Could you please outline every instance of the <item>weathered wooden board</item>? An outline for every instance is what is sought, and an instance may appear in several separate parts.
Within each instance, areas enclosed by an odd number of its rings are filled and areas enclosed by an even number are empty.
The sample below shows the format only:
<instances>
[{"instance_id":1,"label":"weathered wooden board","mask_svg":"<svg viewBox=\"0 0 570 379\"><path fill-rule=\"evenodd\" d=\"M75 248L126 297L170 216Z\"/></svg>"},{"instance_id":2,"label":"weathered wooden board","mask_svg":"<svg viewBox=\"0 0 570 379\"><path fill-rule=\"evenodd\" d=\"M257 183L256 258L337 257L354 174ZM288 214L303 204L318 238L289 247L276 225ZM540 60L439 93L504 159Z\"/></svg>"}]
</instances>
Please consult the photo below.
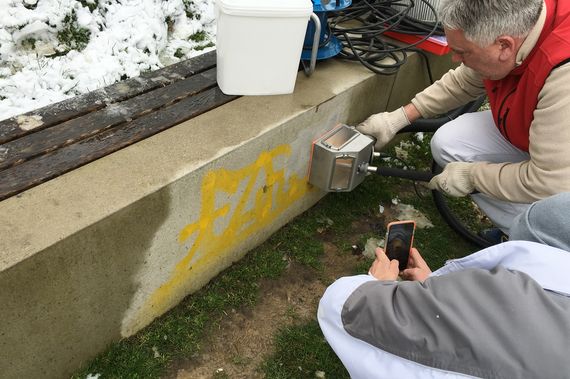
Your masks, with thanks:
<instances>
[{"instance_id":1,"label":"weathered wooden board","mask_svg":"<svg viewBox=\"0 0 570 379\"><path fill-rule=\"evenodd\" d=\"M23 136L84 115L103 108L111 104L123 101L136 96L170 84L177 81L213 68L216 63L216 56L214 51L167 67L162 69L144 74L139 77L132 78L98 90L82 95L14 117L0 121L0 145Z\"/></svg>"},{"instance_id":2,"label":"weathered wooden board","mask_svg":"<svg viewBox=\"0 0 570 379\"><path fill-rule=\"evenodd\" d=\"M151 72L75 98L0 122L0 201L141 140L230 101L238 97L224 95L217 86L215 65L216 61L215 51L157 71Z\"/></svg>"},{"instance_id":3,"label":"weathered wooden board","mask_svg":"<svg viewBox=\"0 0 570 379\"><path fill-rule=\"evenodd\" d=\"M179 100L216 86L215 68L204 72L176 82L168 86L162 87L124 101L112 104L104 108L36 132L3 144L5 152L0 158L0 170L19 164L34 157L76 142L93 135L171 104Z\"/></svg>"},{"instance_id":4,"label":"weathered wooden board","mask_svg":"<svg viewBox=\"0 0 570 379\"><path fill-rule=\"evenodd\" d=\"M113 129L98 134L42 155L18 165L0 171L0 200L4 199L63 174L166 129L230 101L238 97L225 95L217 87L215 87L185 98L175 103L127 122ZM193 134L189 133L188 138L192 138Z\"/></svg>"}]
</instances>

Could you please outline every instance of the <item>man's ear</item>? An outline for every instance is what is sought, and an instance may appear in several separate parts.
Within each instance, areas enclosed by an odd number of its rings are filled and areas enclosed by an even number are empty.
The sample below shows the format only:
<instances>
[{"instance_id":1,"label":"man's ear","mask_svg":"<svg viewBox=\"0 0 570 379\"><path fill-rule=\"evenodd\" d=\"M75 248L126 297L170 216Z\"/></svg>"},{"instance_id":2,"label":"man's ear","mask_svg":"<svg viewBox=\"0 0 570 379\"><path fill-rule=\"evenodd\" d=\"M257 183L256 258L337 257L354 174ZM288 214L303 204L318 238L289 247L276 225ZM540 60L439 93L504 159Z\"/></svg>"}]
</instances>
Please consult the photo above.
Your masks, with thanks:
<instances>
[{"instance_id":1,"label":"man's ear","mask_svg":"<svg viewBox=\"0 0 570 379\"><path fill-rule=\"evenodd\" d=\"M499 61L503 62L511 60L512 57L516 55L517 51L517 44L515 38L508 36L501 36L496 39L496 43L499 48Z\"/></svg>"}]
</instances>

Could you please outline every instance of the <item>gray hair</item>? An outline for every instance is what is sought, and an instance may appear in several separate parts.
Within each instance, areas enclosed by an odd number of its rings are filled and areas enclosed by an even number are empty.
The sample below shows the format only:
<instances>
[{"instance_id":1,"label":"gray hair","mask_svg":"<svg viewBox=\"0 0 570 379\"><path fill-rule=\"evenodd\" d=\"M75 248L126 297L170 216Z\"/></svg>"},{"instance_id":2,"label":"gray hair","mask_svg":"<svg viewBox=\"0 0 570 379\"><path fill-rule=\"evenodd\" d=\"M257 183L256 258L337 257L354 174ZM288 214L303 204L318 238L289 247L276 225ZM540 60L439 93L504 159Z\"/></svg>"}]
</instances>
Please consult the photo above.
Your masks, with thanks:
<instances>
[{"instance_id":1,"label":"gray hair","mask_svg":"<svg viewBox=\"0 0 570 379\"><path fill-rule=\"evenodd\" d=\"M505 35L516 37L525 37L536 23L542 10L543 0L441 0L438 9L438 14L444 27L455 30L463 30L466 38L472 42L484 47L493 43L498 36Z\"/></svg>"}]
</instances>

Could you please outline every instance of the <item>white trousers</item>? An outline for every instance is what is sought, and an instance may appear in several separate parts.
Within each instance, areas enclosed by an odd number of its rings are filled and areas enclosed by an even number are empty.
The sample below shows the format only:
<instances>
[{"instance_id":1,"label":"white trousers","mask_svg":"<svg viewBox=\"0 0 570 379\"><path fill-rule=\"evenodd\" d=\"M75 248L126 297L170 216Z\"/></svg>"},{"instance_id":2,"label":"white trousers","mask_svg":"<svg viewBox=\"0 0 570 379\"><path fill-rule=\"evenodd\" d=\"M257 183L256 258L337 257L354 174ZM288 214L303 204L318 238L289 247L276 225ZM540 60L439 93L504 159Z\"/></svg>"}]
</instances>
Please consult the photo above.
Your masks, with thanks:
<instances>
[{"instance_id":1,"label":"white trousers","mask_svg":"<svg viewBox=\"0 0 570 379\"><path fill-rule=\"evenodd\" d=\"M494 122L491 111L485 111L465 114L447 123L437 130L431 141L432 157L443 168L447 163L456 161L467 162L478 162L485 161L494 163L526 161L530 158L528 153L517 148L505 139L500 133ZM508 235L514 217L526 210L531 204L514 203L496 199L483 194L475 194L471 197L479 207L495 225Z\"/></svg>"}]
</instances>

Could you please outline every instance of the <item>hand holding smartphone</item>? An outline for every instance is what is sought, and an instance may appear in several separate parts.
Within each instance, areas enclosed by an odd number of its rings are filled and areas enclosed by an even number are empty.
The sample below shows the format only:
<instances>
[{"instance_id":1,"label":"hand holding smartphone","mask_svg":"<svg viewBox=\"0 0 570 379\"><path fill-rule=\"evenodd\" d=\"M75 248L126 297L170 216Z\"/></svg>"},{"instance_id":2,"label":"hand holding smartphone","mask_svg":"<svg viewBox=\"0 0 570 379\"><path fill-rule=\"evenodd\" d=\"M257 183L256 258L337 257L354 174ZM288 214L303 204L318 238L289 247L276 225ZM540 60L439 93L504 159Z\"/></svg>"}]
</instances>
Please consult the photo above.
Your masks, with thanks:
<instances>
[{"instance_id":1,"label":"hand holding smartphone","mask_svg":"<svg viewBox=\"0 0 570 379\"><path fill-rule=\"evenodd\" d=\"M385 252L390 260L396 259L399 263L399 270L402 271L407 268L410 251L412 247L416 223L412 220L402 221L392 222L388 224L385 242Z\"/></svg>"}]
</instances>

